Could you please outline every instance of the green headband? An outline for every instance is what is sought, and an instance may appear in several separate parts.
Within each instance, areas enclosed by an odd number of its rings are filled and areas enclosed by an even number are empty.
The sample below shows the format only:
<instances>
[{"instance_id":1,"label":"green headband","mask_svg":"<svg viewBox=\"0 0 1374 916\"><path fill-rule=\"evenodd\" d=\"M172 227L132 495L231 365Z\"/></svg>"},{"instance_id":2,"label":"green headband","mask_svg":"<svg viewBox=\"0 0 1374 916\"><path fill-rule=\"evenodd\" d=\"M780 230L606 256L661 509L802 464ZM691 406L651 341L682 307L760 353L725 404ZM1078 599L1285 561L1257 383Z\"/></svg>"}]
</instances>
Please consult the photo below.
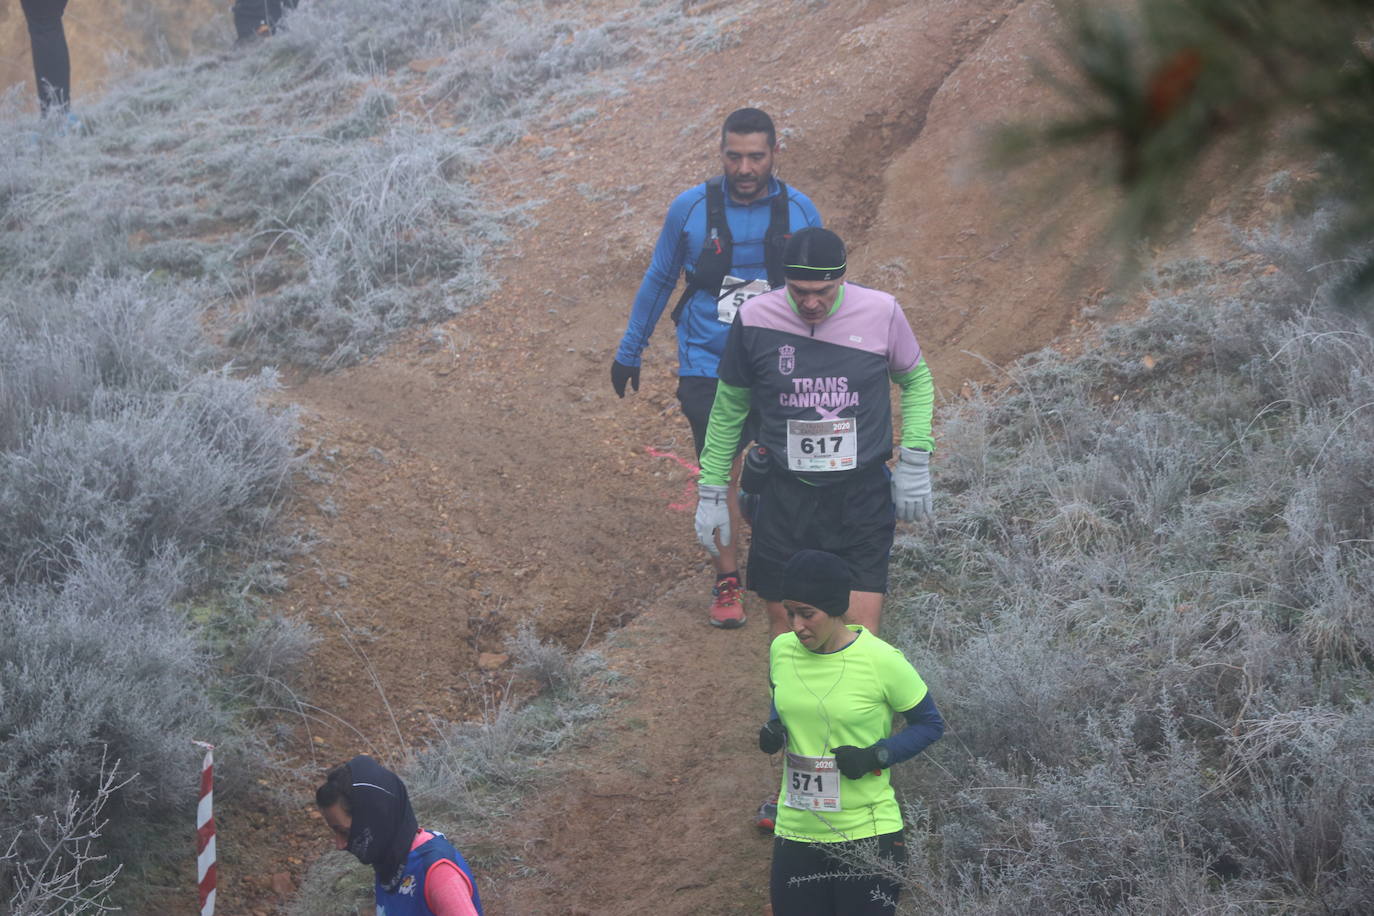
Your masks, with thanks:
<instances>
[{"instance_id":1,"label":"green headband","mask_svg":"<svg viewBox=\"0 0 1374 916\"><path fill-rule=\"evenodd\" d=\"M784 265L784 273L787 278L798 280L818 280L825 281L839 279L845 274L846 264L842 263L837 266L831 267L826 267L797 264L790 264Z\"/></svg>"}]
</instances>

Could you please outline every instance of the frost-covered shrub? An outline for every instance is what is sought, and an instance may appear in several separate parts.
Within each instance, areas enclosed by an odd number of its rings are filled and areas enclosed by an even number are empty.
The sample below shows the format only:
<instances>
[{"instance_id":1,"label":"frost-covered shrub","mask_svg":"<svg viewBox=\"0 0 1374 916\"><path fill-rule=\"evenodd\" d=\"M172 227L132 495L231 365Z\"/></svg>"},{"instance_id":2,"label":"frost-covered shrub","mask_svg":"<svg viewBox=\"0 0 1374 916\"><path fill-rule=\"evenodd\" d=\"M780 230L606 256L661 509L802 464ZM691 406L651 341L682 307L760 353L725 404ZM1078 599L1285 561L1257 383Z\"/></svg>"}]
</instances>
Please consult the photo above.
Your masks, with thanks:
<instances>
[{"instance_id":1,"label":"frost-covered shrub","mask_svg":"<svg viewBox=\"0 0 1374 916\"><path fill-rule=\"evenodd\" d=\"M360 74L371 75L392 70L414 59L445 53L469 31L491 4L490 0L392 0L383 11L368 0L332 0L328 3L304 4L288 17L288 28L261 49L267 66L287 71L301 79L323 71L341 69Z\"/></svg>"},{"instance_id":2,"label":"frost-covered shrub","mask_svg":"<svg viewBox=\"0 0 1374 916\"><path fill-rule=\"evenodd\" d=\"M113 278L146 273L194 285L199 304L239 353L257 363L286 361L328 369L377 353L399 328L447 319L485 296L482 254L517 212L476 199L469 173L497 145L523 137L549 121L553 106L590 93L611 98L665 47L675 47L716 26L714 15L685 15L678 3L649 2L596 25L582 21L583 11L496 0L399 0L380 10L365 0L303 4L288 15L285 29L267 42L135 75L81 108L86 130L64 134L19 112L17 103L0 105L0 162L0 270L8 279L69 291L92 273ZM595 112L582 103L577 123Z\"/></svg>"},{"instance_id":3,"label":"frost-covered shrub","mask_svg":"<svg viewBox=\"0 0 1374 916\"><path fill-rule=\"evenodd\" d=\"M141 277L109 280L91 276L68 295L40 287L10 288L0 297L0 449L17 448L30 428L43 417L86 413L98 392L158 392L184 384L191 376L194 366L208 357L198 324L201 312L190 290L151 284Z\"/></svg>"},{"instance_id":4,"label":"frost-covered shrub","mask_svg":"<svg viewBox=\"0 0 1374 916\"><path fill-rule=\"evenodd\" d=\"M78 545L93 538L119 548L130 561L141 565L166 548L189 554L211 548L231 546L246 534L260 530L282 498L292 462L289 419L272 413L257 402L261 387L218 375L194 377L184 388L142 401L124 393L100 390L92 397L87 415L54 414L35 421L20 448L0 455L0 504L7 508L0 520L0 582L60 582L69 573Z\"/></svg>"},{"instance_id":5,"label":"frost-covered shrub","mask_svg":"<svg viewBox=\"0 0 1374 916\"><path fill-rule=\"evenodd\" d=\"M0 875L13 874L10 880L0 882L0 887L12 884L16 889L7 899L10 916L38 916L59 911L76 915L109 911L109 895L123 867L111 864L99 847L109 821L104 812L112 796L128 782L120 776L118 762L102 761L94 793L87 796L73 789L65 805L16 833L0 856Z\"/></svg>"},{"instance_id":6,"label":"frost-covered shrub","mask_svg":"<svg viewBox=\"0 0 1374 916\"><path fill-rule=\"evenodd\" d=\"M302 280L256 297L232 340L255 343L260 355L301 359L300 354L323 349L325 365L339 364L345 352L365 352L375 341L411 324L449 317L483 288L478 261L482 245L494 235L494 229L474 230L480 208L463 178L472 160L470 151L435 133L410 127L396 127L364 154L316 177L278 229L262 231L273 236L272 247L292 253L306 269Z\"/></svg>"},{"instance_id":7,"label":"frost-covered shrub","mask_svg":"<svg viewBox=\"0 0 1374 916\"><path fill-rule=\"evenodd\" d=\"M190 740L223 733L227 717L210 699L202 681L206 660L194 635L172 608L193 573L185 559L168 550L138 569L112 547L96 542L79 545L62 589L39 586L0 589L0 812L0 845L33 823L33 818L61 809L73 790L93 798L100 778L102 758L117 762L130 781L113 796L113 809L106 812L121 827L108 838L122 849L137 850L147 827L183 808L194 791L195 751ZM147 852L155 854L163 847L155 842Z\"/></svg>"},{"instance_id":8,"label":"frost-covered shrub","mask_svg":"<svg viewBox=\"0 0 1374 916\"><path fill-rule=\"evenodd\" d=\"M1157 300L1145 318L1107 330L1100 344L1073 358L1042 351L1007 369L1013 385L996 396L980 393L945 414L937 481L947 479L938 539L899 538L885 636L905 648L932 687L951 727L926 763L898 775L904 791L923 800L927 812L916 823L929 857L911 872L912 898L922 911L996 913L1361 912L1370 908L1374 792L1368 772L1374 592L1371 509L1374 499L1374 339L1360 322L1322 304L1338 282L1303 287L1268 269L1246 285L1199 262L1156 275Z\"/></svg>"},{"instance_id":9,"label":"frost-covered shrub","mask_svg":"<svg viewBox=\"0 0 1374 916\"><path fill-rule=\"evenodd\" d=\"M197 767L192 739L215 740L227 761L262 760L264 751L218 687L213 644L187 612L186 600L216 581L226 555L260 544L286 497L294 459L294 415L265 405L273 374L241 378L215 365L214 350L202 340L196 288L143 276L92 274L71 285L17 284L0 293L0 898L28 913L59 892L73 911L104 894L122 864L146 865L183 847L168 843L167 823L186 817ZM258 624L240 628L241 646L224 652L234 676L265 670L284 683L307 634ZM87 833L62 840L63 824L86 823ZM240 791L244 783L231 780L220 787Z\"/></svg>"},{"instance_id":10,"label":"frost-covered shrub","mask_svg":"<svg viewBox=\"0 0 1374 916\"><path fill-rule=\"evenodd\" d=\"M431 75L432 84L425 97L430 103L454 106L464 119L485 128L490 139L502 139L502 129L513 130L516 122L543 109L554 94L569 88L571 80L645 55L637 40L642 35L643 24L627 20L606 22L592 28L581 27L575 18L551 16L521 3L492 4L476 33L469 36L466 54L454 55Z\"/></svg>"},{"instance_id":11,"label":"frost-covered shrub","mask_svg":"<svg viewBox=\"0 0 1374 916\"><path fill-rule=\"evenodd\" d=\"M522 676L531 678L545 691L550 691L568 699L574 699L589 675L604 666L604 661L598 652L586 650L571 651L556 641L547 641L540 638L531 626L522 626L506 641L506 647L514 659L516 672Z\"/></svg>"}]
</instances>

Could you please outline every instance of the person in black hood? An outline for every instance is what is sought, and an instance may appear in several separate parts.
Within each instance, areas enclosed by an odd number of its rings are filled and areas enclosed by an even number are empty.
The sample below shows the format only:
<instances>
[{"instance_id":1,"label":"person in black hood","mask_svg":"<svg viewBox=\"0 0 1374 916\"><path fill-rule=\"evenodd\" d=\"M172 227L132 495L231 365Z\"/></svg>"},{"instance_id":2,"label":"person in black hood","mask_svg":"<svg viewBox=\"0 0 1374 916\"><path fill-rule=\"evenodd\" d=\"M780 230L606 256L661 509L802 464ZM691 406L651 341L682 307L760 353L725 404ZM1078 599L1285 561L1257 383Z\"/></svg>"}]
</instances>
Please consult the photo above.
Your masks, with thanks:
<instances>
[{"instance_id":1,"label":"person in black hood","mask_svg":"<svg viewBox=\"0 0 1374 916\"><path fill-rule=\"evenodd\" d=\"M316 804L334 836L336 848L350 852L364 864L374 867L377 914L401 913L428 916L481 916L482 910L472 871L461 854L442 834L419 828L403 780L368 756L359 755L328 773L325 781L316 791Z\"/></svg>"},{"instance_id":2,"label":"person in black hood","mask_svg":"<svg viewBox=\"0 0 1374 916\"><path fill-rule=\"evenodd\" d=\"M237 0L231 8L235 23L238 44L243 44L275 33L286 10L294 9L297 5L298 0Z\"/></svg>"}]
</instances>

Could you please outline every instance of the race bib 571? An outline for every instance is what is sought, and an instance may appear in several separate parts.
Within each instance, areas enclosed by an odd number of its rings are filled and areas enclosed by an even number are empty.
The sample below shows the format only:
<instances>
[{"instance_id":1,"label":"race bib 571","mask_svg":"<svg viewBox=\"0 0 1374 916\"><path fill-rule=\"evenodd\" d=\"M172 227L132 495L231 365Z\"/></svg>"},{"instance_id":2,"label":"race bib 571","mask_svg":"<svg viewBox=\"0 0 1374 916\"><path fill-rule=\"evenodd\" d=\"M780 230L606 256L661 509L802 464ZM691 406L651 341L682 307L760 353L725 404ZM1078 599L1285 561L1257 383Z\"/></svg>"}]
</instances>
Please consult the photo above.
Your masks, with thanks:
<instances>
[{"instance_id":1,"label":"race bib 571","mask_svg":"<svg viewBox=\"0 0 1374 916\"><path fill-rule=\"evenodd\" d=\"M795 809L829 812L842 811L840 799L840 774L833 756L810 757L789 752L786 756L786 779L784 804Z\"/></svg>"}]
</instances>

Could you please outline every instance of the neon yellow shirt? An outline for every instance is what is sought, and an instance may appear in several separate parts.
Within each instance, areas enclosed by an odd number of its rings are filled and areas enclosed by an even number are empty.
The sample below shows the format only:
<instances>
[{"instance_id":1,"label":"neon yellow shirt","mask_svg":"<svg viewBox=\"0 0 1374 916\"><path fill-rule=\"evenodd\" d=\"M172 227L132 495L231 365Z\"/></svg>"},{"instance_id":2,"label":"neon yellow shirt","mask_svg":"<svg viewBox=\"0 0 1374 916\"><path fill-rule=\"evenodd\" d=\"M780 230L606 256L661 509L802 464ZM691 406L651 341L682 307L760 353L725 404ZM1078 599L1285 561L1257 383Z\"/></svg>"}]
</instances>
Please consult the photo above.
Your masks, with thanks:
<instances>
[{"instance_id":1,"label":"neon yellow shirt","mask_svg":"<svg viewBox=\"0 0 1374 916\"><path fill-rule=\"evenodd\" d=\"M774 703L787 733L786 754L820 757L831 756L834 747L848 745L864 748L891 735L893 715L914 708L928 693L925 683L899 650L858 626L848 627L859 635L852 643L837 652L820 654L809 651L792 632L775 637L770 648L770 677ZM790 764L784 766L774 835L801 842L842 842L896 832L902 828L900 811L886 769L852 780L839 776L839 811L818 811L788 806L788 788L794 778Z\"/></svg>"}]
</instances>

